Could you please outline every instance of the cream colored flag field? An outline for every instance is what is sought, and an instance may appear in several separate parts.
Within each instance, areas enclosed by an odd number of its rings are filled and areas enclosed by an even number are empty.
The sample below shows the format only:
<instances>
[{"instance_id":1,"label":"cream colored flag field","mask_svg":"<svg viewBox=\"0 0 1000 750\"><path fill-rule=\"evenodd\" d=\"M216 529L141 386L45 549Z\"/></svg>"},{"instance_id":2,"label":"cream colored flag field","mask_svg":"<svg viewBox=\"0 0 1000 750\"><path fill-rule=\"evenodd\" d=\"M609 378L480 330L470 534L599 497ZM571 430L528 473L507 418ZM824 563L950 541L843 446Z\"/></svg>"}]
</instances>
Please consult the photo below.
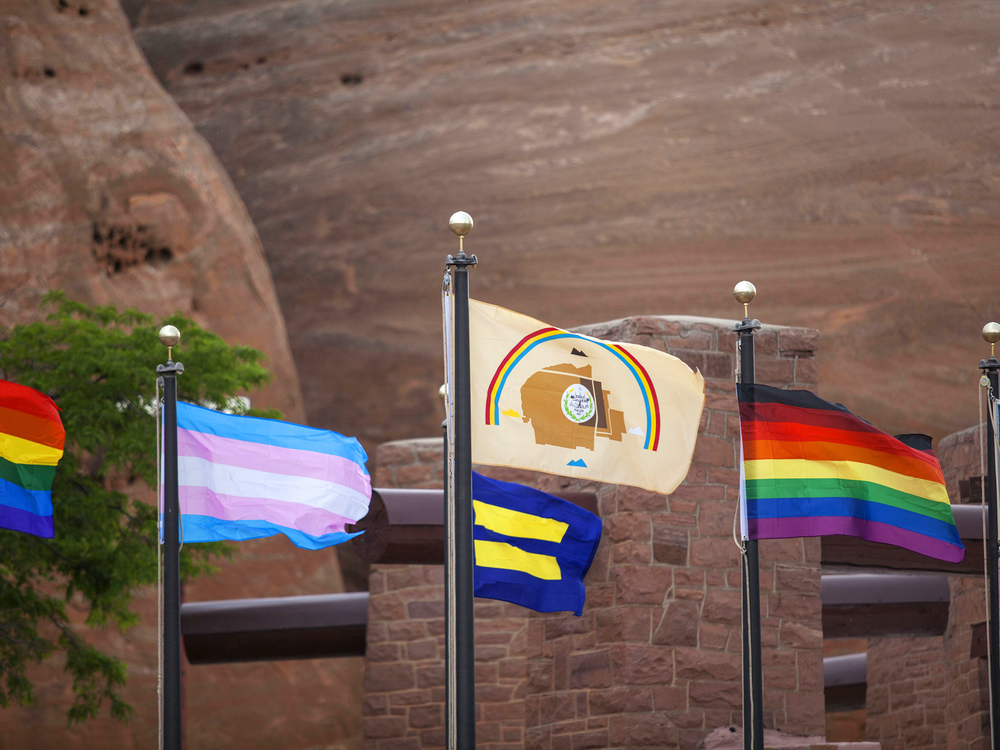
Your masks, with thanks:
<instances>
[{"instance_id":1,"label":"cream colored flag field","mask_svg":"<svg viewBox=\"0 0 1000 750\"><path fill-rule=\"evenodd\" d=\"M503 308L470 300L472 453L473 463L522 468L616 484L632 485L662 493L672 492L686 476L695 447L704 400L704 378L676 357L639 345L603 341L556 328Z\"/></svg>"}]
</instances>

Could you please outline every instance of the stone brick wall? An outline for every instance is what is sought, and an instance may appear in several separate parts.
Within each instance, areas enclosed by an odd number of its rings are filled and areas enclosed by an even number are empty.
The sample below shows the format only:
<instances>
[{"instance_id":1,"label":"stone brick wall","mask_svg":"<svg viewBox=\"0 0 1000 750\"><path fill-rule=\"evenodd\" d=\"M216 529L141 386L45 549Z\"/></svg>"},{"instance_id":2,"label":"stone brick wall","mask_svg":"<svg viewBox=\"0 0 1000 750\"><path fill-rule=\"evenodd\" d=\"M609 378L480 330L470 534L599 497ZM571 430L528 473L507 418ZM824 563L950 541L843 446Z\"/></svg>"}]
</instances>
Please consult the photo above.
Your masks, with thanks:
<instances>
[{"instance_id":1,"label":"stone brick wall","mask_svg":"<svg viewBox=\"0 0 1000 750\"><path fill-rule=\"evenodd\" d=\"M880 638L870 639L868 647L868 671L866 739L881 742L882 750L920 750L932 748L945 748L947 736L946 712L948 701L947 688L951 669L942 636L931 637Z\"/></svg>"},{"instance_id":2,"label":"stone brick wall","mask_svg":"<svg viewBox=\"0 0 1000 750\"><path fill-rule=\"evenodd\" d=\"M935 447L935 451L938 456L952 503L958 503L962 501L959 490L959 481L980 476L980 467L981 457L979 427L972 427L945 437ZM982 499L978 496L968 498L968 502L979 503Z\"/></svg>"},{"instance_id":3,"label":"stone brick wall","mask_svg":"<svg viewBox=\"0 0 1000 750\"><path fill-rule=\"evenodd\" d=\"M614 747L694 748L712 729L741 721L740 557L731 537L737 497L738 420L733 385L736 346L731 322L682 317L641 317L577 329L601 338L639 343L668 352L699 368L706 379L706 405L692 467L684 483L670 497L636 489L513 470L487 470L493 476L549 489L595 490L605 527L601 546L587 579L588 595L583 617L539 614L497 602L479 601L476 609L478 737L480 747L561 750ZM425 566L373 566L364 716L365 745L372 750L419 750L441 746L443 739L443 593L440 568ZM760 543L766 725L799 735L824 733L819 541L795 539ZM809 329L766 327L757 336L757 381L780 386L815 388L817 333ZM382 486L440 486L441 440L435 438L386 444L378 451L376 483Z\"/></svg>"},{"instance_id":4,"label":"stone brick wall","mask_svg":"<svg viewBox=\"0 0 1000 750\"><path fill-rule=\"evenodd\" d=\"M985 583L980 576L950 576L949 581L951 596L948 627L943 637L870 639L868 651L868 671L866 737L880 742L885 750L986 750L989 740L987 664L984 658L970 656L972 625L985 621ZM959 482L980 474L980 455L978 428L971 428L943 438L936 448L952 503L960 502Z\"/></svg>"},{"instance_id":5,"label":"stone brick wall","mask_svg":"<svg viewBox=\"0 0 1000 750\"><path fill-rule=\"evenodd\" d=\"M945 653L951 668L946 689L947 750L987 750L990 746L988 665L985 657L971 657L972 625L986 620L985 579L978 577L951 578L951 603L948 629L945 639Z\"/></svg>"}]
</instances>

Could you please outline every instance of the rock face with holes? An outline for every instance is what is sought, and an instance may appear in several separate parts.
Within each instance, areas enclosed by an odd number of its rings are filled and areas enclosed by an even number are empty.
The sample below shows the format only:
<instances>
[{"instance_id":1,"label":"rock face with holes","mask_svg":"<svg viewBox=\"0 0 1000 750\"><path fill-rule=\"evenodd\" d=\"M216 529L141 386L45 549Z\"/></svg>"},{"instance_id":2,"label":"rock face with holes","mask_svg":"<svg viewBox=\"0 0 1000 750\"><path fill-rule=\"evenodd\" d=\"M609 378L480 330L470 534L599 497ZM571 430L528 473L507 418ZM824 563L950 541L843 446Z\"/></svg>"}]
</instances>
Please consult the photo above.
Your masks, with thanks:
<instances>
[{"instance_id":1,"label":"rock face with holes","mask_svg":"<svg viewBox=\"0 0 1000 750\"><path fill-rule=\"evenodd\" d=\"M115 0L6 0L0 5L3 105L0 111L0 292L7 302L0 310L0 322L9 324L38 317L38 297L48 289L63 288L73 297L89 303L132 305L156 315L182 311L234 343L248 344L264 350L275 382L256 398L298 420L304 416L299 385L275 291L257 234L235 189L208 146L156 81L130 35L127 22Z\"/></svg>"},{"instance_id":2,"label":"rock face with holes","mask_svg":"<svg viewBox=\"0 0 1000 750\"><path fill-rule=\"evenodd\" d=\"M939 438L973 421L981 324L1000 315L996 237L1000 222L1000 132L997 127L1000 20L992 3L901 0L650 2L463 0L353 3L331 0L122 0L141 46L158 77L214 148L248 205L271 265L313 422L381 441L434 433L442 416L436 395L442 377L437 293L445 254L458 248L445 223L453 210L468 210L477 222L467 244L481 259L472 277L473 295L563 327L647 311L732 317L738 313L729 291L744 276L761 292L751 311L763 321L805 325L822 331L823 396L842 402L889 432L926 431Z\"/></svg>"},{"instance_id":3,"label":"rock face with holes","mask_svg":"<svg viewBox=\"0 0 1000 750\"><path fill-rule=\"evenodd\" d=\"M0 0L0 325L38 319L38 300L47 289L65 289L71 297L90 303L114 303L161 315L180 310L233 343L252 345L264 351L274 384L251 397L257 405L280 408L290 420L304 419L301 394L280 308L258 236L236 191L208 145L157 82L136 46L117 0ZM233 746L248 748L349 746L360 730L360 660L185 667L185 717L189 750ZM129 683L124 695L138 713L128 726L103 717L81 726L67 727L65 714L72 701L69 678L56 658L31 671L39 699L35 706L0 711L0 746L37 749L157 747L157 611L154 591L142 590L133 604L142 622L125 633L83 628L86 613L74 599L69 607L85 638L128 663ZM336 551L307 553L278 538L240 544L240 554L216 575L185 586L186 600L324 593L343 590ZM251 722L267 705L282 722Z\"/></svg>"}]
</instances>

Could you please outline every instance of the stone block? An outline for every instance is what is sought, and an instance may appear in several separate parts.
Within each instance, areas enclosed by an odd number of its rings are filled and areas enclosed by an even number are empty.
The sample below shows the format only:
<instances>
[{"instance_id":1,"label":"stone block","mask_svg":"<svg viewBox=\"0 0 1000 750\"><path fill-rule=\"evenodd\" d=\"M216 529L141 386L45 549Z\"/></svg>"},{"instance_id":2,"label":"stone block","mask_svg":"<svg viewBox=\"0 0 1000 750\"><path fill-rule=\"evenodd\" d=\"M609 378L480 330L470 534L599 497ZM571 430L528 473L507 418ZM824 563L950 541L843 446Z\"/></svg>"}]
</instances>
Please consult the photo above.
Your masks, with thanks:
<instances>
[{"instance_id":1,"label":"stone block","mask_svg":"<svg viewBox=\"0 0 1000 750\"><path fill-rule=\"evenodd\" d=\"M609 654L606 649L589 653L571 655L568 659L569 675L569 686L575 689L595 687L603 687L611 684L611 676Z\"/></svg>"},{"instance_id":2,"label":"stone block","mask_svg":"<svg viewBox=\"0 0 1000 750\"><path fill-rule=\"evenodd\" d=\"M623 644L612 646L610 650L612 672L616 685L637 685L670 684L673 676L673 650L666 647Z\"/></svg>"},{"instance_id":3,"label":"stone block","mask_svg":"<svg viewBox=\"0 0 1000 750\"><path fill-rule=\"evenodd\" d=\"M714 537L695 539L691 541L689 551L691 565L718 570L724 570L739 566L741 561L740 552L733 541L731 534L731 528L732 518L730 518L730 535L726 537Z\"/></svg>"},{"instance_id":4,"label":"stone block","mask_svg":"<svg viewBox=\"0 0 1000 750\"><path fill-rule=\"evenodd\" d=\"M650 643L651 613L648 608L628 607L616 607L596 612L596 641L603 643L635 642Z\"/></svg>"},{"instance_id":5,"label":"stone block","mask_svg":"<svg viewBox=\"0 0 1000 750\"><path fill-rule=\"evenodd\" d=\"M740 655L689 647L677 647L675 651L675 668L677 677L697 681L707 680L718 681L737 680L741 678L741 659Z\"/></svg>"},{"instance_id":6,"label":"stone block","mask_svg":"<svg viewBox=\"0 0 1000 750\"><path fill-rule=\"evenodd\" d=\"M614 546L611 563L615 565L648 565L652 560L653 556L652 545L647 543L626 541Z\"/></svg>"},{"instance_id":7,"label":"stone block","mask_svg":"<svg viewBox=\"0 0 1000 750\"><path fill-rule=\"evenodd\" d=\"M699 615L699 605L697 601L675 599L669 602L658 624L652 642L657 645L674 646L696 646L698 641Z\"/></svg>"},{"instance_id":8,"label":"stone block","mask_svg":"<svg viewBox=\"0 0 1000 750\"><path fill-rule=\"evenodd\" d=\"M415 706L410 708L408 717L409 727L419 729L444 726L444 707L438 704L427 705Z\"/></svg>"},{"instance_id":9,"label":"stone block","mask_svg":"<svg viewBox=\"0 0 1000 750\"><path fill-rule=\"evenodd\" d=\"M621 513L605 520L604 529L608 539L614 542L635 541L649 541L651 537L651 530L650 517L648 513Z\"/></svg>"},{"instance_id":10,"label":"stone block","mask_svg":"<svg viewBox=\"0 0 1000 750\"><path fill-rule=\"evenodd\" d=\"M592 748L604 748L609 746L609 734L607 729L602 729L598 730L591 730L575 733L571 735L572 743L572 750L588 750Z\"/></svg>"},{"instance_id":11,"label":"stone block","mask_svg":"<svg viewBox=\"0 0 1000 750\"><path fill-rule=\"evenodd\" d=\"M689 700L691 707L710 708L742 708L742 688L740 683L732 682L718 682L699 681L689 683L688 692Z\"/></svg>"},{"instance_id":12,"label":"stone block","mask_svg":"<svg viewBox=\"0 0 1000 750\"><path fill-rule=\"evenodd\" d=\"M412 689L415 685L414 670L413 666L405 661L391 664L370 664L366 665L364 681L366 692L370 693L389 692Z\"/></svg>"},{"instance_id":13,"label":"stone block","mask_svg":"<svg viewBox=\"0 0 1000 750\"><path fill-rule=\"evenodd\" d=\"M428 660L437 658L437 653L438 645L436 639L426 639L412 642L406 644L407 658L412 661Z\"/></svg>"},{"instance_id":14,"label":"stone block","mask_svg":"<svg viewBox=\"0 0 1000 750\"><path fill-rule=\"evenodd\" d=\"M784 328L778 334L778 351L783 354L792 352L812 355L818 349L819 341L819 331L815 329L799 328Z\"/></svg>"},{"instance_id":15,"label":"stone block","mask_svg":"<svg viewBox=\"0 0 1000 750\"><path fill-rule=\"evenodd\" d=\"M444 602L440 600L433 600L419 599L415 601L410 601L405 604L405 608L406 612L404 616L414 620L439 619L444 617ZM439 596L441 592L436 592Z\"/></svg>"},{"instance_id":16,"label":"stone block","mask_svg":"<svg viewBox=\"0 0 1000 750\"><path fill-rule=\"evenodd\" d=\"M541 696L539 703L540 714L547 723L552 723L576 718L576 700L574 694L569 692L560 692Z\"/></svg>"},{"instance_id":17,"label":"stone block","mask_svg":"<svg viewBox=\"0 0 1000 750\"><path fill-rule=\"evenodd\" d=\"M629 714L612 716L609 729L610 739L613 746L630 747L669 747L677 744L677 730L667 717L657 713L647 713L643 714Z\"/></svg>"},{"instance_id":18,"label":"stone block","mask_svg":"<svg viewBox=\"0 0 1000 750\"><path fill-rule=\"evenodd\" d=\"M662 604L665 595L672 582L672 571L666 567L618 566L611 569L611 576L616 585L616 604Z\"/></svg>"},{"instance_id":19,"label":"stone block","mask_svg":"<svg viewBox=\"0 0 1000 750\"><path fill-rule=\"evenodd\" d=\"M735 466L735 450L734 441L728 438L699 435L693 456L693 462L701 464L707 464L712 466L731 467Z\"/></svg>"},{"instance_id":20,"label":"stone block","mask_svg":"<svg viewBox=\"0 0 1000 750\"><path fill-rule=\"evenodd\" d=\"M666 496L652 491L626 485L619 485L615 494L618 513L645 513L666 510L667 506Z\"/></svg>"}]
</instances>

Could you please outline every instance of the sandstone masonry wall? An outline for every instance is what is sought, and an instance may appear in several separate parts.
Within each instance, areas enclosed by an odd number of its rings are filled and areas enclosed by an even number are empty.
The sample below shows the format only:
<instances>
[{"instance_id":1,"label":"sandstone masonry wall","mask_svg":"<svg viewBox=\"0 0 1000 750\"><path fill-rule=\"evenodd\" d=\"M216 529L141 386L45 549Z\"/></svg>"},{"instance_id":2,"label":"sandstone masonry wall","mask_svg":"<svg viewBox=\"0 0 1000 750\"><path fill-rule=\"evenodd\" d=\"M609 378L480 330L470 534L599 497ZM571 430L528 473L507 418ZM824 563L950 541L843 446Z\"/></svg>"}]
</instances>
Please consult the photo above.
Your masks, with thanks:
<instances>
[{"instance_id":1,"label":"sandstone masonry wall","mask_svg":"<svg viewBox=\"0 0 1000 750\"><path fill-rule=\"evenodd\" d=\"M476 602L478 743L488 749L576 750L613 747L695 748L711 729L741 720L740 556L731 536L737 497L738 419L733 384L735 341L731 322L682 317L640 317L577 329L600 338L639 343L669 352L701 370L706 379L706 405L692 467L684 483L669 497L641 490L514 470L484 470L491 475L548 489L595 490L605 528L601 546L587 579L587 603L582 618L559 614L543 615L496 601ZM443 745L443 592L440 566L372 566L364 714L365 747L371 750L420 750ZM761 543L761 575L766 725L797 734L823 734L824 721L819 541L795 539ZM757 337L757 381L780 386L815 388L817 332L808 329L765 327ZM387 443L378 450L376 484L383 486L441 486L441 439Z\"/></svg>"},{"instance_id":2,"label":"sandstone masonry wall","mask_svg":"<svg viewBox=\"0 0 1000 750\"><path fill-rule=\"evenodd\" d=\"M877 638L869 641L868 658L866 737L881 742L883 750L985 750L989 743L987 664L985 658L970 656L972 625L985 621L984 581L980 576L950 576L949 581L951 596L948 625L944 637ZM935 447L952 502L960 503L959 482L979 475L980 455L978 428L971 428L946 437ZM978 497L970 499L978 505Z\"/></svg>"},{"instance_id":3,"label":"sandstone masonry wall","mask_svg":"<svg viewBox=\"0 0 1000 750\"><path fill-rule=\"evenodd\" d=\"M868 673L866 740L880 742L883 750L912 750L945 747L947 734L946 715L950 666L942 636L913 638L878 638L868 640Z\"/></svg>"}]
</instances>

